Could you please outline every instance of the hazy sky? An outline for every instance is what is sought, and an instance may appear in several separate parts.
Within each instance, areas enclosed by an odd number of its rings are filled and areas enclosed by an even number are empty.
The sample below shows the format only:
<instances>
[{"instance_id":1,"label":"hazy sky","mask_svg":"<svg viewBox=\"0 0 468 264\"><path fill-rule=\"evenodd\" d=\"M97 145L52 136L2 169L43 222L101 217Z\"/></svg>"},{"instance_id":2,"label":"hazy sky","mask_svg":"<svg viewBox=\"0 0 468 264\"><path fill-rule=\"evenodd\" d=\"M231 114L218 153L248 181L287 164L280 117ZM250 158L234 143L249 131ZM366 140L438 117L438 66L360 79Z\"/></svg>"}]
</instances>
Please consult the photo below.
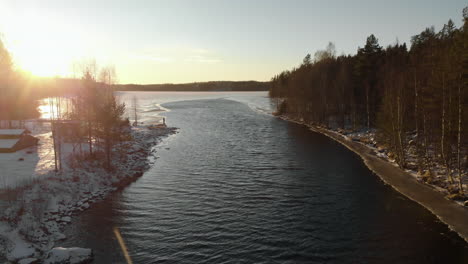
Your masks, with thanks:
<instances>
[{"instance_id":1,"label":"hazy sky","mask_svg":"<svg viewBox=\"0 0 468 264\"><path fill-rule=\"evenodd\" d=\"M398 37L400 42L409 42L410 37L433 25L439 30L451 17L457 26L461 26L462 10L468 3L464 0L433 1L429 0L330 0L326 1L302 0L175 0L158 1L116 0L111 1L95 0L66 1L61 0L0 0L0 30L17 66L34 74L45 76L55 75L73 76L72 62L95 58L100 66L112 64L116 67L120 83L175 83L217 80L268 80L275 74L299 64L305 55L324 48L329 41L335 42L338 53L354 54L358 46L363 46L367 36L373 32L383 46L394 43Z\"/></svg>"}]
</instances>

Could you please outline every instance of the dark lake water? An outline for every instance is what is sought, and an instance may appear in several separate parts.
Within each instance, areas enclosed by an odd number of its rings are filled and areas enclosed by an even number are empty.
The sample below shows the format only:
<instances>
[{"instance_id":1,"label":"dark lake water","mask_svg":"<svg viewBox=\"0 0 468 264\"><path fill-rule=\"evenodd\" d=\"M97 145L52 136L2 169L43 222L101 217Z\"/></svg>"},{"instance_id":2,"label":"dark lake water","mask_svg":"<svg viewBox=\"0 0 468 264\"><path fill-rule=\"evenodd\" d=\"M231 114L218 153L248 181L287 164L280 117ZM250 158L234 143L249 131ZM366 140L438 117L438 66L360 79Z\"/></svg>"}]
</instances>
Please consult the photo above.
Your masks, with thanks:
<instances>
[{"instance_id":1,"label":"dark lake water","mask_svg":"<svg viewBox=\"0 0 468 264\"><path fill-rule=\"evenodd\" d=\"M256 111L242 103L223 99L169 102L163 106L171 110L165 114L170 125L180 127L180 133L167 139L158 148L156 163L144 176L124 190L95 205L89 210L74 218L74 224L68 227L66 233L69 238L63 245L94 248L96 254L95 263L126 263L113 232L114 227L119 228L134 263L468 263L468 248L466 243L424 208L393 190L367 169L359 157L339 144L300 125L290 123Z\"/></svg>"}]
</instances>

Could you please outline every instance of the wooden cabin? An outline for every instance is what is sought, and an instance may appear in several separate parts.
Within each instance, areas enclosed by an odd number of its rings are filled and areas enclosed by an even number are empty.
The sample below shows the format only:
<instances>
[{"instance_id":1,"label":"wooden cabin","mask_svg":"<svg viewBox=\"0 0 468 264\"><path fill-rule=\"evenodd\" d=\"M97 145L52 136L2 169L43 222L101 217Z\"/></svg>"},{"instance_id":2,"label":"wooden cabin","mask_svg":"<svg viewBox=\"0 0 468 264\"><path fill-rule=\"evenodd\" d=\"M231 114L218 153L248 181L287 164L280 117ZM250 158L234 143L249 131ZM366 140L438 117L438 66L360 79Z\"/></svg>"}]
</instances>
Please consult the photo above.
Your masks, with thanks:
<instances>
[{"instance_id":1,"label":"wooden cabin","mask_svg":"<svg viewBox=\"0 0 468 264\"><path fill-rule=\"evenodd\" d=\"M12 153L25 148L32 146L37 145L39 139L29 135L29 131L25 129L0 129L0 153Z\"/></svg>"}]
</instances>

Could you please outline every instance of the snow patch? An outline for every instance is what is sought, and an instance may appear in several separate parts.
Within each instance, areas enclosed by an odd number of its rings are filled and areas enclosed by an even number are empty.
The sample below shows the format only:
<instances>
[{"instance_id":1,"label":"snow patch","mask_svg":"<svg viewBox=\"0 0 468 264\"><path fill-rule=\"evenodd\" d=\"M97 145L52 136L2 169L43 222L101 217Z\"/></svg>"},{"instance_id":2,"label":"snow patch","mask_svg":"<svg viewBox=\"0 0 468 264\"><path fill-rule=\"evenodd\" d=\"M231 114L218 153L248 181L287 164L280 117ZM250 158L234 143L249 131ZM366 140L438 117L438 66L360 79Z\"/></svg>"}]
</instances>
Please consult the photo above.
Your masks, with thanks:
<instances>
[{"instance_id":1,"label":"snow patch","mask_svg":"<svg viewBox=\"0 0 468 264\"><path fill-rule=\"evenodd\" d=\"M78 247L68 248L57 247L48 252L47 256L43 264L76 264L87 263L91 262L92 258L93 258L93 254L91 249L79 248Z\"/></svg>"},{"instance_id":2,"label":"snow patch","mask_svg":"<svg viewBox=\"0 0 468 264\"><path fill-rule=\"evenodd\" d=\"M18 260L18 264L34 264L39 263L39 260L35 258L25 258L27 259L23 259L19 261Z\"/></svg>"}]
</instances>

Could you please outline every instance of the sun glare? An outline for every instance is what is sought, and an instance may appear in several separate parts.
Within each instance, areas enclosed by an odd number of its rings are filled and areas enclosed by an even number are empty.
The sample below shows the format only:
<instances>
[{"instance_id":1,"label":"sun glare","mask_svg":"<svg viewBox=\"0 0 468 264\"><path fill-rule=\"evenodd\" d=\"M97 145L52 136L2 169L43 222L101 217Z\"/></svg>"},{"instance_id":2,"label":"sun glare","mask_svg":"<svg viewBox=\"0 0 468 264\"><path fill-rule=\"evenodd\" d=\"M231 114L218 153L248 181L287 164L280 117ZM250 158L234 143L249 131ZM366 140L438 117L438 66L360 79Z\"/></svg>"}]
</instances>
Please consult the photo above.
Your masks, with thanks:
<instances>
[{"instance_id":1,"label":"sun glare","mask_svg":"<svg viewBox=\"0 0 468 264\"><path fill-rule=\"evenodd\" d=\"M62 54L57 54L58 49L49 48L45 42L46 45L37 50L32 47L25 45L20 49L15 50L13 53L16 65L21 69L34 75L46 77L47 76L64 76L68 74L68 70L69 66L65 56Z\"/></svg>"},{"instance_id":2,"label":"sun glare","mask_svg":"<svg viewBox=\"0 0 468 264\"><path fill-rule=\"evenodd\" d=\"M33 75L42 77L59 76L65 77L71 75L71 65L74 59L80 55L78 53L80 48L78 38L73 36L73 30L44 16L37 16L35 12L27 12L16 17L7 17L5 25L4 34L7 45L12 55L16 67Z\"/></svg>"}]
</instances>

